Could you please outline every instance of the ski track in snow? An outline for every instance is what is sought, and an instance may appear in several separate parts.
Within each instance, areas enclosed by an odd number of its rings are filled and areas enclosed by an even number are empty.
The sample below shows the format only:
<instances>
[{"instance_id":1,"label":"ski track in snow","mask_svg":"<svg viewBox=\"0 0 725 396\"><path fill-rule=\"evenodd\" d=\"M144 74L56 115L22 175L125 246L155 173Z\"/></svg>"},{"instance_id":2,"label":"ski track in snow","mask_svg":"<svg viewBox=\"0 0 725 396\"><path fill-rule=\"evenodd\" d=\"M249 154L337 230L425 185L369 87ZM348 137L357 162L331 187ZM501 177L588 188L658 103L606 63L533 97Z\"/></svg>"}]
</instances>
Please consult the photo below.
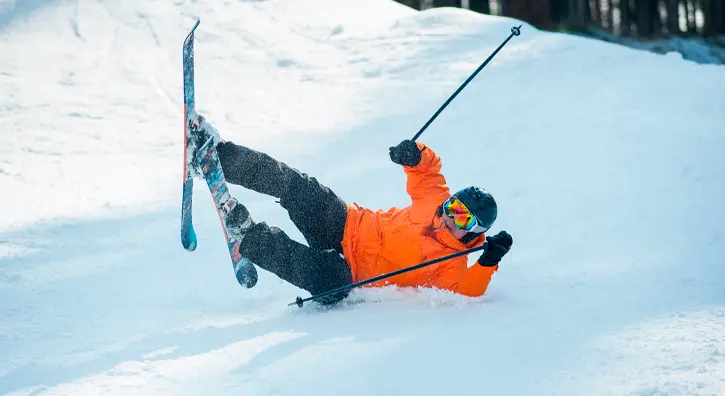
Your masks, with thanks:
<instances>
[{"instance_id":1,"label":"ski track in snow","mask_svg":"<svg viewBox=\"0 0 725 396\"><path fill-rule=\"evenodd\" d=\"M494 230L508 229L516 241L485 296L472 299L433 289L360 289L336 309L286 307L302 291L261 270L257 287L243 291L236 283L216 215L202 182L195 189L194 224L200 242L196 253L185 253L179 242L182 116L181 43L198 16L202 22L196 34L197 105L224 137L267 152L323 181L343 198L375 209L408 205L403 171L389 161L386 148L413 134L519 21L449 9L414 12L388 0L350 2L293 0L196 2L0 0L0 92L0 117L5 127L0 137L0 393L14 395L115 394L204 394L425 395L482 393L516 395L712 395L725 393L723 234L725 67L689 63L677 55L656 55L586 39L539 32L526 25L420 138L443 158L443 172L452 190L477 183L493 192L501 211ZM278 225L302 242L283 210L270 198L232 186L232 193L248 206L254 219Z\"/></svg>"}]
</instances>

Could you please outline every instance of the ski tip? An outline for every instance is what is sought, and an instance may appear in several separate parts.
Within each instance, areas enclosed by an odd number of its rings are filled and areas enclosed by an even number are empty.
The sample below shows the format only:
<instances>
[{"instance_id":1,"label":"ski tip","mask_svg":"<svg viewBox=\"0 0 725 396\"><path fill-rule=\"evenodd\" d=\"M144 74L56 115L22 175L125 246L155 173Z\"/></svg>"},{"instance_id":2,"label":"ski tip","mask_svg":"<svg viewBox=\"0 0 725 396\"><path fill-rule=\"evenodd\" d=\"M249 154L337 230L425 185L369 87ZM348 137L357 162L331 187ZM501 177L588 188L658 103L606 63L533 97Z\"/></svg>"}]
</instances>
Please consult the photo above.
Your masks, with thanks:
<instances>
[{"instance_id":1,"label":"ski tip","mask_svg":"<svg viewBox=\"0 0 725 396\"><path fill-rule=\"evenodd\" d=\"M194 252L197 246L197 245L196 241L194 241L184 248L188 251L190 252Z\"/></svg>"},{"instance_id":2,"label":"ski tip","mask_svg":"<svg viewBox=\"0 0 725 396\"><path fill-rule=\"evenodd\" d=\"M241 286L248 289L253 288L257 284L258 280L258 273L254 265L250 261L243 258L244 263L241 262L239 266L235 265L235 275L238 282Z\"/></svg>"},{"instance_id":3,"label":"ski tip","mask_svg":"<svg viewBox=\"0 0 725 396\"><path fill-rule=\"evenodd\" d=\"M182 223L182 234L181 239L182 245L187 251L192 252L196 249L197 245L197 238L190 219L188 220L189 224L185 227Z\"/></svg>"},{"instance_id":4,"label":"ski tip","mask_svg":"<svg viewBox=\"0 0 725 396\"><path fill-rule=\"evenodd\" d=\"M200 23L200 19L197 19L193 27L189 33L188 34L184 42L186 43L190 42L193 38L194 37L194 33L196 29L199 25Z\"/></svg>"}]
</instances>

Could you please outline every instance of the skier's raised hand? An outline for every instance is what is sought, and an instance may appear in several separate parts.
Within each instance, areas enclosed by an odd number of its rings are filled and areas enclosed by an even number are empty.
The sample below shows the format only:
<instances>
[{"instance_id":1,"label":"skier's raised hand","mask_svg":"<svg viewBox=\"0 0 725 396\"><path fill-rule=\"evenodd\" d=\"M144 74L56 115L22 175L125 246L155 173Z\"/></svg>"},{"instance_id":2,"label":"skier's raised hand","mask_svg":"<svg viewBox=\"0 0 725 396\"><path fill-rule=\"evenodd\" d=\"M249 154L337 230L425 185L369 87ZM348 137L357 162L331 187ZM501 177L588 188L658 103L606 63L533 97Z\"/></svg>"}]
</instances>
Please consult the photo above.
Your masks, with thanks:
<instances>
[{"instance_id":1,"label":"skier's raised hand","mask_svg":"<svg viewBox=\"0 0 725 396\"><path fill-rule=\"evenodd\" d=\"M404 140L399 145L389 148L391 160L397 164L412 167L417 166L421 159L421 151L415 142L408 140Z\"/></svg>"},{"instance_id":2,"label":"skier's raised hand","mask_svg":"<svg viewBox=\"0 0 725 396\"><path fill-rule=\"evenodd\" d=\"M508 253L512 245L513 241L512 236L505 231L501 231L497 234L486 238L488 246L477 262L483 266L494 266L498 264L504 255Z\"/></svg>"}]
</instances>

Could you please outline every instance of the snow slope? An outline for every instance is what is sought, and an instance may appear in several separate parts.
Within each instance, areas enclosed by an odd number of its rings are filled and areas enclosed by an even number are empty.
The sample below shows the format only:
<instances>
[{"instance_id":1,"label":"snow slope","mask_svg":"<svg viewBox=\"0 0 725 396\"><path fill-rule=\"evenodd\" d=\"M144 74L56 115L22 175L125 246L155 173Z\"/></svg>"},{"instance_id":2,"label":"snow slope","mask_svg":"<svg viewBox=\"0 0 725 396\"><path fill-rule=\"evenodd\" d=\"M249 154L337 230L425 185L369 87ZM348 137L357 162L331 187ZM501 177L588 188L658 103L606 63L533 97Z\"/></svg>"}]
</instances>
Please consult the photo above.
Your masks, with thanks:
<instances>
[{"instance_id":1,"label":"snow slope","mask_svg":"<svg viewBox=\"0 0 725 396\"><path fill-rule=\"evenodd\" d=\"M508 229L516 241L485 297L472 299L434 290L365 290L354 293L346 304L333 310L288 308L286 304L304 292L263 271L255 289L241 290L234 279L216 214L199 182L194 213L200 248L192 254L181 249L178 230L182 153L181 42L197 17L197 104L227 138L267 152L315 176L347 200L375 208L407 205L403 172L388 160L387 147L411 136L519 21L449 9L414 12L391 1L277 0L174 1L8 0L0 1L0 118L4 127L0 137L0 392L16 395L105 394L196 394L423 395L454 394L556 395L725 394L725 249L722 198L725 194L725 67L691 63L676 55L660 56L587 39L535 31L528 24L420 138L439 153L451 189L477 183L494 193L501 212L493 230ZM276 224L303 240L274 199L233 187L232 192L247 204L254 218Z\"/></svg>"}]
</instances>

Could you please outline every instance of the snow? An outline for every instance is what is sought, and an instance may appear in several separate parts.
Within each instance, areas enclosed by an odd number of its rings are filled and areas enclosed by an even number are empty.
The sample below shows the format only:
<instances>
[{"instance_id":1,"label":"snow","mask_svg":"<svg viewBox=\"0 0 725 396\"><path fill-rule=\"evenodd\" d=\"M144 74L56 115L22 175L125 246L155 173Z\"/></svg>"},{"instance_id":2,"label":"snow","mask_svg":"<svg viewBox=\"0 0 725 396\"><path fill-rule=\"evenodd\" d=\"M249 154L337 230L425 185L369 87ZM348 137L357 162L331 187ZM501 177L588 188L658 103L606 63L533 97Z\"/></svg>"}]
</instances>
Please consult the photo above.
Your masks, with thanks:
<instances>
[{"instance_id":1,"label":"snow","mask_svg":"<svg viewBox=\"0 0 725 396\"><path fill-rule=\"evenodd\" d=\"M357 291L338 309L286 307L302 291L261 270L257 287L242 290L235 281L216 215L202 183L196 183L194 219L200 247L189 254L179 242L182 148L181 43L197 17L202 21L196 36L197 106L226 138L262 150L316 177L348 201L377 209L407 205L403 171L389 161L387 148L412 135L520 21L447 8L415 12L391 1L278 0L256 1L0 1L0 117L3 127L0 143L0 392L15 395L108 394L205 394L426 395L476 393L516 395L725 394L725 306L723 230L725 69L568 35L541 32L527 25L453 102L420 138L443 157L443 172L453 190L474 183L491 190L500 205L494 231L508 229L515 243L484 297L468 298L439 290L386 288ZM246 203L255 219L278 225L299 241L303 239L274 199L233 186L232 193Z\"/></svg>"}]
</instances>

